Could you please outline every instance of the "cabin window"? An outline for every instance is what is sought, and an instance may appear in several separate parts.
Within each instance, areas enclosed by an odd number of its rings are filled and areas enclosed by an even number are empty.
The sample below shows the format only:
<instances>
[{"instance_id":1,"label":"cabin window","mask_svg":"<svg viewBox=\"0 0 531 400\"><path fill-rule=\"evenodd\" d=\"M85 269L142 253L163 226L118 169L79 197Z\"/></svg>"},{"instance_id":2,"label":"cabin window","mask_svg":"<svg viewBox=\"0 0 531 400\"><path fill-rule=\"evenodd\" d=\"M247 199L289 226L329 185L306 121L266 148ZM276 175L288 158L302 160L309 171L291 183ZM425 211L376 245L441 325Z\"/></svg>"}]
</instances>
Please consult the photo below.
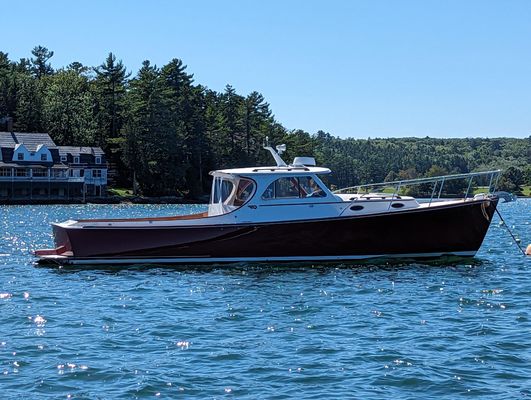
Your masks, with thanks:
<instances>
[{"instance_id":1,"label":"cabin window","mask_svg":"<svg viewBox=\"0 0 531 400\"><path fill-rule=\"evenodd\" d=\"M250 199L254 191L254 182L250 180L246 179L240 179L238 183L237 189L235 194L234 205L239 206L243 205L246 201Z\"/></svg>"},{"instance_id":2,"label":"cabin window","mask_svg":"<svg viewBox=\"0 0 531 400\"><path fill-rule=\"evenodd\" d=\"M290 177L280 178L270 184L263 194L261 198L265 200L278 199L300 198L317 197L325 197L326 193L311 176L304 176L302 177Z\"/></svg>"},{"instance_id":3,"label":"cabin window","mask_svg":"<svg viewBox=\"0 0 531 400\"><path fill-rule=\"evenodd\" d=\"M255 189L255 184L253 180L245 178L226 176L221 177L219 176L214 178L209 209L209 215L218 215L230 212L242 206L253 196Z\"/></svg>"},{"instance_id":4,"label":"cabin window","mask_svg":"<svg viewBox=\"0 0 531 400\"><path fill-rule=\"evenodd\" d=\"M22 153L17 153L17 160L20 161L24 160L24 154Z\"/></svg>"},{"instance_id":5,"label":"cabin window","mask_svg":"<svg viewBox=\"0 0 531 400\"><path fill-rule=\"evenodd\" d=\"M80 162L80 158L79 156L75 156L74 159L74 164L79 164Z\"/></svg>"},{"instance_id":6,"label":"cabin window","mask_svg":"<svg viewBox=\"0 0 531 400\"><path fill-rule=\"evenodd\" d=\"M61 155L61 156L60 158L62 162L66 162L67 160L67 155Z\"/></svg>"},{"instance_id":7,"label":"cabin window","mask_svg":"<svg viewBox=\"0 0 531 400\"><path fill-rule=\"evenodd\" d=\"M227 179L220 178L216 178L214 181L212 203L222 203L226 201L229 197L232 192L234 186L233 182Z\"/></svg>"},{"instance_id":8,"label":"cabin window","mask_svg":"<svg viewBox=\"0 0 531 400\"><path fill-rule=\"evenodd\" d=\"M92 177L95 178L101 178L102 174L102 171L99 169L93 169L92 172Z\"/></svg>"},{"instance_id":9,"label":"cabin window","mask_svg":"<svg viewBox=\"0 0 531 400\"><path fill-rule=\"evenodd\" d=\"M302 197L326 197L326 193L317 183L311 176L306 176L304 177L300 177L298 178L301 191Z\"/></svg>"},{"instance_id":10,"label":"cabin window","mask_svg":"<svg viewBox=\"0 0 531 400\"><path fill-rule=\"evenodd\" d=\"M95 159L95 163L97 164L101 164L101 157L99 156L98 155Z\"/></svg>"},{"instance_id":11,"label":"cabin window","mask_svg":"<svg viewBox=\"0 0 531 400\"><path fill-rule=\"evenodd\" d=\"M41 161L47 161L47 154L41 154Z\"/></svg>"},{"instance_id":12,"label":"cabin window","mask_svg":"<svg viewBox=\"0 0 531 400\"><path fill-rule=\"evenodd\" d=\"M296 198L300 197L300 189L296 178L282 178L277 180L273 183L274 187L273 186L275 198Z\"/></svg>"}]
</instances>

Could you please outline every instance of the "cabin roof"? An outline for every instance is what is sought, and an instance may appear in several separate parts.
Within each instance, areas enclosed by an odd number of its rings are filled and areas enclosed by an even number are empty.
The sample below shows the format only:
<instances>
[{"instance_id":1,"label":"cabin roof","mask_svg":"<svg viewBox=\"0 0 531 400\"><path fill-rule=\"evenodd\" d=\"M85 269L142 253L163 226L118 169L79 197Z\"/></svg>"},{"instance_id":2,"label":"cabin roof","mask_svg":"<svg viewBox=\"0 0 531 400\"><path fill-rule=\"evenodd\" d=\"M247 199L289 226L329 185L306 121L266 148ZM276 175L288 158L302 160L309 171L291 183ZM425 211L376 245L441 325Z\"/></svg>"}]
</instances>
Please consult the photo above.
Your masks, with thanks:
<instances>
[{"instance_id":1,"label":"cabin roof","mask_svg":"<svg viewBox=\"0 0 531 400\"><path fill-rule=\"evenodd\" d=\"M253 167L245 168L225 169L213 171L211 174L222 174L245 175L291 175L295 174L299 175L318 174L327 174L331 172L330 169L321 167L293 166L280 167L276 166L266 167Z\"/></svg>"}]
</instances>

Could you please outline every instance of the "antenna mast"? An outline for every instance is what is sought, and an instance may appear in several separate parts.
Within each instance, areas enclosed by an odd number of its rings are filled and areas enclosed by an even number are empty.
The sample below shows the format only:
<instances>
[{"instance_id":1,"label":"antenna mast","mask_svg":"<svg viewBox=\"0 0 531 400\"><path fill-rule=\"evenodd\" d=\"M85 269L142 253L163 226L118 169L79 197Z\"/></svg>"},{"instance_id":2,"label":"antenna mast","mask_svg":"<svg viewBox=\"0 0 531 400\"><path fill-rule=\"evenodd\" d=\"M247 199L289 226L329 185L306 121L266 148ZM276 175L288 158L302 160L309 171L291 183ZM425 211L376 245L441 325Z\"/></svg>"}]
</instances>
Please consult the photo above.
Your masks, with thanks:
<instances>
[{"instance_id":1,"label":"antenna mast","mask_svg":"<svg viewBox=\"0 0 531 400\"><path fill-rule=\"evenodd\" d=\"M272 155L278 167L287 167L287 165L280 156L280 154L286 150L286 145L284 144L276 146L276 148L278 152L272 147L269 144L268 136L266 136L263 148L269 151Z\"/></svg>"}]
</instances>

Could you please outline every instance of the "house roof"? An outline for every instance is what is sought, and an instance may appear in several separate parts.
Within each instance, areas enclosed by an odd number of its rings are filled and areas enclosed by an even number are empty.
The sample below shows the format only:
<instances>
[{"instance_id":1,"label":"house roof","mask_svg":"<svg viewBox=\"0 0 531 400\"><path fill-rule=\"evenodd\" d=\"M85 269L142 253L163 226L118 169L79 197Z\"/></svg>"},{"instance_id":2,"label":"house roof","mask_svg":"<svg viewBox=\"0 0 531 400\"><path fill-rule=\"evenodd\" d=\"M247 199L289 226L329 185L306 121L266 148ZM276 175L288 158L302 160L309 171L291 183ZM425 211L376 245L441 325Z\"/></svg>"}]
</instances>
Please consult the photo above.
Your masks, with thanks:
<instances>
[{"instance_id":1,"label":"house roof","mask_svg":"<svg viewBox=\"0 0 531 400\"><path fill-rule=\"evenodd\" d=\"M7 147L14 148L18 144L23 144L30 151L37 151L39 145L44 145L49 148L55 148L57 147L51 138L47 133L30 133L8 132L0 132L0 147Z\"/></svg>"},{"instance_id":2,"label":"house roof","mask_svg":"<svg viewBox=\"0 0 531 400\"><path fill-rule=\"evenodd\" d=\"M88 147L66 146L58 146L58 148L60 155L64 155L69 154L76 156L83 154L88 154L96 156L100 156L104 155L104 154L103 150L99 147Z\"/></svg>"},{"instance_id":3,"label":"house roof","mask_svg":"<svg viewBox=\"0 0 531 400\"><path fill-rule=\"evenodd\" d=\"M24 145L28 151L37 152L43 145L52 151L58 151L60 155L65 155L70 154L73 156L87 155L100 156L104 156L103 150L99 147L77 146L57 146L47 133L30 133L8 132L0 132L0 160L2 160L2 154L5 161L12 156L12 149L15 149L19 145Z\"/></svg>"}]
</instances>

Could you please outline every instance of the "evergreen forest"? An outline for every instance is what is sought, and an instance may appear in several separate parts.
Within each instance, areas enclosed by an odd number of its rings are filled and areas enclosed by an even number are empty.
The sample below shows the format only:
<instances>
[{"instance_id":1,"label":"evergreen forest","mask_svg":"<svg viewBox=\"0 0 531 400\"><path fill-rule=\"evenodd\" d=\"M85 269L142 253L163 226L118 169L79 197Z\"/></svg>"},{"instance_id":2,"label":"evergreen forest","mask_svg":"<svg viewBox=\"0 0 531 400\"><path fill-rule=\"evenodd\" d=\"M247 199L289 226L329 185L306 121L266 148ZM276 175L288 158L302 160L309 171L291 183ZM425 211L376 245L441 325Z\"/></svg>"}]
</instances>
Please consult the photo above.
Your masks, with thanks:
<instances>
[{"instance_id":1,"label":"evergreen forest","mask_svg":"<svg viewBox=\"0 0 531 400\"><path fill-rule=\"evenodd\" d=\"M105 152L113 172L112 184L118 187L135 187L143 195L177 195L196 198L210 191L209 171L222 168L272 164L270 154L261 148L266 135L272 144L287 144L286 162L296 156L314 156L318 164L333 169L328 183L338 187L367 183L501 168L505 171L500 183L502 189L518 193L526 186L531 185L531 138L489 138L437 139L431 138L343 139L321 130L313 133L287 129L274 117L270 106L260 93L239 94L230 84L221 93L197 83L181 59L174 58L160 68L146 60L134 75L112 52L97 66L87 66L75 61L62 68L54 69L51 63L54 52L42 46L36 46L29 57L11 61L7 53L0 52L0 117L11 117L16 132L47 132L58 145L100 146ZM358 136L364 132L352 132Z\"/></svg>"}]
</instances>

